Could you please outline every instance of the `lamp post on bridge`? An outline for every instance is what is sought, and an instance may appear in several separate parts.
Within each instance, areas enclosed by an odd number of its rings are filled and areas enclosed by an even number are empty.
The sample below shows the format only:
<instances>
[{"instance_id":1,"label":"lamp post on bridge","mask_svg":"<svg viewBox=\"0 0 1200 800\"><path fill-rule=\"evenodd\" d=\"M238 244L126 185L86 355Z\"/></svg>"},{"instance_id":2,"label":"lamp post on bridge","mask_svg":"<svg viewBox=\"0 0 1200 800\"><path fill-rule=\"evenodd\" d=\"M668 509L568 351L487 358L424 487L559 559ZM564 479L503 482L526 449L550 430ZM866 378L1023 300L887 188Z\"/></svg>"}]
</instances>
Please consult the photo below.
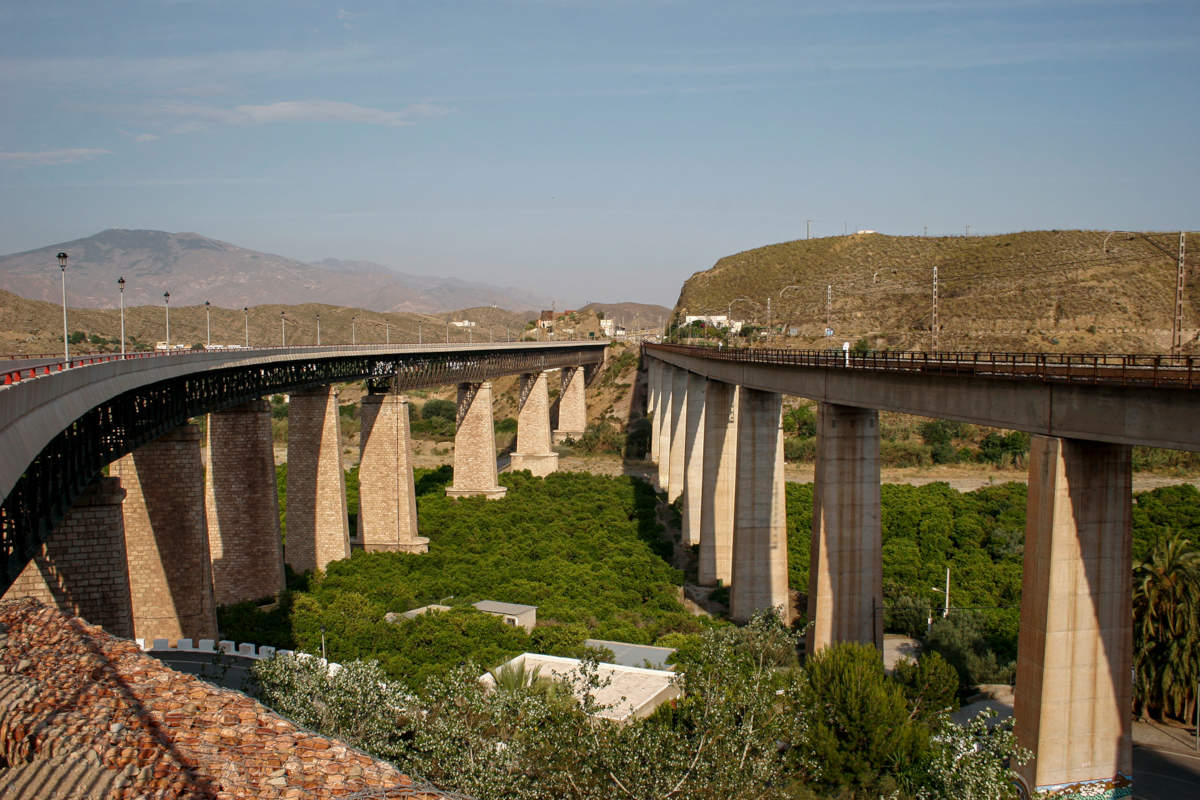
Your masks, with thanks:
<instances>
[{"instance_id":1,"label":"lamp post on bridge","mask_svg":"<svg viewBox=\"0 0 1200 800\"><path fill-rule=\"evenodd\" d=\"M126 283L124 277L119 277L118 282L120 301L120 315L121 355L123 359L126 355L125 330L125 326L123 302L123 292Z\"/></svg>"},{"instance_id":2,"label":"lamp post on bridge","mask_svg":"<svg viewBox=\"0 0 1200 800\"><path fill-rule=\"evenodd\" d=\"M286 348L286 313L283 311L281 311L281 336L282 346Z\"/></svg>"},{"instance_id":3,"label":"lamp post on bridge","mask_svg":"<svg viewBox=\"0 0 1200 800\"><path fill-rule=\"evenodd\" d=\"M249 340L248 317L248 307L244 307L245 325L245 347L249 349Z\"/></svg>"},{"instance_id":4,"label":"lamp post on bridge","mask_svg":"<svg viewBox=\"0 0 1200 800\"><path fill-rule=\"evenodd\" d=\"M356 317L352 317L352 345L356 345Z\"/></svg>"},{"instance_id":5,"label":"lamp post on bridge","mask_svg":"<svg viewBox=\"0 0 1200 800\"><path fill-rule=\"evenodd\" d=\"M166 353L169 355L171 347L170 344L169 317L169 299L170 297L169 292L164 292L166 332Z\"/></svg>"},{"instance_id":6,"label":"lamp post on bridge","mask_svg":"<svg viewBox=\"0 0 1200 800\"><path fill-rule=\"evenodd\" d=\"M57 255L62 275L62 301L64 333L64 361L68 369L70 367L69 360L69 341L65 287L65 270L69 256L66 252L61 252Z\"/></svg>"},{"instance_id":7,"label":"lamp post on bridge","mask_svg":"<svg viewBox=\"0 0 1200 800\"><path fill-rule=\"evenodd\" d=\"M211 305L209 301L206 301L205 305L206 313L206 349L211 349L211 314L210 316Z\"/></svg>"},{"instance_id":8,"label":"lamp post on bridge","mask_svg":"<svg viewBox=\"0 0 1200 800\"><path fill-rule=\"evenodd\" d=\"M385 344L390 345L390 320L385 318Z\"/></svg>"},{"instance_id":9,"label":"lamp post on bridge","mask_svg":"<svg viewBox=\"0 0 1200 800\"><path fill-rule=\"evenodd\" d=\"M321 344L321 338L320 317L319 312L316 316L317 332L317 346L319 347Z\"/></svg>"}]
</instances>

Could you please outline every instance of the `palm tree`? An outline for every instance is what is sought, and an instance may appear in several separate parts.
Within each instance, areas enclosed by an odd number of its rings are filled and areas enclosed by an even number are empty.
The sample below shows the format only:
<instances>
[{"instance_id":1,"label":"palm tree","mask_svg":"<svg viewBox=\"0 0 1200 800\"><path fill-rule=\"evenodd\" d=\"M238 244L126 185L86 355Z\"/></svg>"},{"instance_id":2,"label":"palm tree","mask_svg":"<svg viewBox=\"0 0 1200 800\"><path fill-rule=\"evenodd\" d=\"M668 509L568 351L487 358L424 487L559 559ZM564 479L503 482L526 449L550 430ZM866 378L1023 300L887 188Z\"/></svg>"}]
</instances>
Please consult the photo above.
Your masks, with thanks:
<instances>
[{"instance_id":1,"label":"palm tree","mask_svg":"<svg viewBox=\"0 0 1200 800\"><path fill-rule=\"evenodd\" d=\"M508 692L524 692L534 696L542 696L549 702L555 702L565 694L562 684L552 678L541 675L541 665L527 671L524 659L515 663L510 662L490 670L497 690Z\"/></svg>"},{"instance_id":2,"label":"palm tree","mask_svg":"<svg viewBox=\"0 0 1200 800\"><path fill-rule=\"evenodd\" d=\"M1194 691L1200 675L1200 552L1180 533L1176 532L1158 542L1142 564L1134 568L1133 583L1135 697L1142 707L1143 716L1155 708L1182 719L1190 719L1194 712Z\"/></svg>"}]
</instances>

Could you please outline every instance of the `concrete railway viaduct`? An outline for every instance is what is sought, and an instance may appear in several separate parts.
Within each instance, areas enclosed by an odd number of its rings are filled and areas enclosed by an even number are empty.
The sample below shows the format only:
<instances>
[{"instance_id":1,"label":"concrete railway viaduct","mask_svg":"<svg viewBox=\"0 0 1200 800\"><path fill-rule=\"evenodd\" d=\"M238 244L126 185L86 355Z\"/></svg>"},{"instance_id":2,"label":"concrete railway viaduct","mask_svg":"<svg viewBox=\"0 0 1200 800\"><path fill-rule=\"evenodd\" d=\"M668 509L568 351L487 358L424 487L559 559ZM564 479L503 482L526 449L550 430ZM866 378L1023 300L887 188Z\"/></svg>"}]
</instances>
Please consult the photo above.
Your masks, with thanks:
<instances>
[{"instance_id":1,"label":"concrete railway viaduct","mask_svg":"<svg viewBox=\"0 0 1200 800\"><path fill-rule=\"evenodd\" d=\"M1136 444L1200 451L1200 409L1192 358L908 353L863 356L817 351L728 350L668 345L644 345L653 425L651 455L668 498L684 497L683 535L700 549L700 580L732 586L732 615L743 620L760 608L780 605L789 613L781 424L782 394L819 402L808 618L809 652L840 640L882 644L882 578L878 410L889 410L1033 432L1017 684L1018 736L1037 758L1020 769L1027 787L1067 796L1126 796L1131 778L1131 447ZM563 371L558 436L577 435L585 426L584 385L603 358L604 341L579 343L295 348L115 359L63 371L43 367L0 389L0 546L5 560L0 589L39 597L123 635L144 638L215 638L214 605L267 596L284 587L268 404L261 397L289 393L287 559L296 569L319 568L350 553L334 383L367 379L372 390L363 402L360 483L361 540L365 549L424 552L428 541L418 536L404 390L458 384L454 495L503 496L497 482L490 381L503 375L521 375L520 429L512 466L544 474L555 470L546 373ZM201 469L200 430L188 420L207 413L207 468Z\"/></svg>"},{"instance_id":2,"label":"concrete railway viaduct","mask_svg":"<svg viewBox=\"0 0 1200 800\"><path fill-rule=\"evenodd\" d=\"M1133 444L1200 452L1200 382L1191 357L893 353L862 355L831 351L753 350L646 344L652 424L651 456L668 499L683 498L683 536L699 548L701 582L729 584L733 617L746 620L758 608L781 605L790 615L781 421L782 394L818 401L807 633L808 652L841 641L883 644L879 410L886 410L1032 432L1015 709L1018 739L1036 758L1018 769L1026 788L1070 798L1129 796L1132 776L1132 666L1131 501Z\"/></svg>"}]
</instances>

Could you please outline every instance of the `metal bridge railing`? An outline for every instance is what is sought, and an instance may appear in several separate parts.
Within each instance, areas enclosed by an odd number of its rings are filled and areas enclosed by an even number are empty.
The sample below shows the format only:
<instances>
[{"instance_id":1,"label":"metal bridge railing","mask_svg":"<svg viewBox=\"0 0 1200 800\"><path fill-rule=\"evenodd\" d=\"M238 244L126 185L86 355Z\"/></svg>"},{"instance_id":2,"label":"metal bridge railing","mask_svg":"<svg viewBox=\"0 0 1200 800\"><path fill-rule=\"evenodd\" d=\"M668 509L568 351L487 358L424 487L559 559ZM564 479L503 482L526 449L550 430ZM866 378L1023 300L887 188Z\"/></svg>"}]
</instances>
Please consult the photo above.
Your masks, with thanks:
<instances>
[{"instance_id":1,"label":"metal bridge railing","mask_svg":"<svg viewBox=\"0 0 1200 800\"><path fill-rule=\"evenodd\" d=\"M748 348L719 348L690 345L646 345L648 349L728 361L809 368L862 370L879 372L1046 382L1184 389L1195 389L1200 381L1196 368L1200 357L1141 354L1099 354L1033 353L878 351L856 352L852 351Z\"/></svg>"}]
</instances>

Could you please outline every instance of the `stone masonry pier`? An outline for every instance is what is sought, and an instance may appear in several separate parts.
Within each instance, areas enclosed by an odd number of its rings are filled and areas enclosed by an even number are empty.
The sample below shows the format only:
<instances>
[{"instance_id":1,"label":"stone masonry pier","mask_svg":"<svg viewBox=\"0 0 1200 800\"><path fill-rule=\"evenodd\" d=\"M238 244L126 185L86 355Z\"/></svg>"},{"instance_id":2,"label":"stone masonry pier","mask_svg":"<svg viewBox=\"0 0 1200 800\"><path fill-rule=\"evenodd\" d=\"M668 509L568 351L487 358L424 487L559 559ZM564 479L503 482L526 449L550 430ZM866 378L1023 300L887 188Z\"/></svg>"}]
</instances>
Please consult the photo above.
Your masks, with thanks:
<instances>
[{"instance_id":1,"label":"stone masonry pier","mask_svg":"<svg viewBox=\"0 0 1200 800\"><path fill-rule=\"evenodd\" d=\"M208 456L205 480L205 499L209 544L211 553L215 601L219 606L272 597L286 588L271 422L270 403L265 400L257 400L209 415L207 428Z\"/></svg>"},{"instance_id":2,"label":"stone masonry pier","mask_svg":"<svg viewBox=\"0 0 1200 800\"><path fill-rule=\"evenodd\" d=\"M418 786L391 766L339 741L301 729L240 692L218 688L191 676L174 672L127 640L116 638L80 619L27 599L0 601L0 757L10 765L0 773L0 794L13 800L45 800L52 797L151 798L158 800L272 800L279 798L332 798L373 789L378 797L435 799L440 794Z\"/></svg>"},{"instance_id":3,"label":"stone masonry pier","mask_svg":"<svg viewBox=\"0 0 1200 800\"><path fill-rule=\"evenodd\" d=\"M427 553L429 539L419 536L413 465L413 450L410 434L409 405L406 397L394 393L365 395L362 399L360 445L359 526L364 549L371 552L384 550L413 553Z\"/></svg>"},{"instance_id":4,"label":"stone masonry pier","mask_svg":"<svg viewBox=\"0 0 1200 800\"><path fill-rule=\"evenodd\" d=\"M214 638L217 632L198 427L183 424L111 464L111 474L127 492L123 512L135 635L139 638Z\"/></svg>"}]
</instances>

